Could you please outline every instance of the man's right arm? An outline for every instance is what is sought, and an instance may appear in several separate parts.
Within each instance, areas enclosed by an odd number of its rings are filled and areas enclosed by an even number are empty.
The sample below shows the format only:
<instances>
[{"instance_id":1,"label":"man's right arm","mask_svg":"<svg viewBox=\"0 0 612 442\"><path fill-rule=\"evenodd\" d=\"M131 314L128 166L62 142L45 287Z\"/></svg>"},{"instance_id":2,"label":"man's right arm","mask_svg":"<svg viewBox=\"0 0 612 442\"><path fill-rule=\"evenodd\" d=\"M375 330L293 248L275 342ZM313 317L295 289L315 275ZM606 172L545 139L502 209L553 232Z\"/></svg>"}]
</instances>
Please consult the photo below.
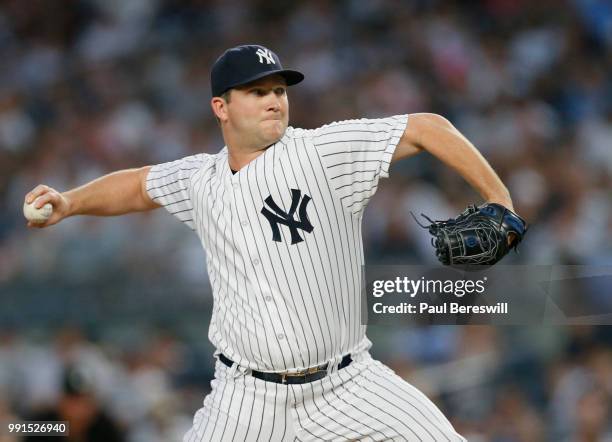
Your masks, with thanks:
<instances>
[{"instance_id":1,"label":"man's right arm","mask_svg":"<svg viewBox=\"0 0 612 442\"><path fill-rule=\"evenodd\" d=\"M151 210L161 206L149 198L146 188L146 179L151 166L147 166L139 169L127 169L108 174L79 187L63 193L44 185L39 185L25 196L25 202L30 203L36 199L35 207L40 208L49 202L53 207L53 212L49 220L41 224L28 223L28 227L47 227L55 224L65 218L76 215L114 216L134 212Z\"/></svg>"}]
</instances>

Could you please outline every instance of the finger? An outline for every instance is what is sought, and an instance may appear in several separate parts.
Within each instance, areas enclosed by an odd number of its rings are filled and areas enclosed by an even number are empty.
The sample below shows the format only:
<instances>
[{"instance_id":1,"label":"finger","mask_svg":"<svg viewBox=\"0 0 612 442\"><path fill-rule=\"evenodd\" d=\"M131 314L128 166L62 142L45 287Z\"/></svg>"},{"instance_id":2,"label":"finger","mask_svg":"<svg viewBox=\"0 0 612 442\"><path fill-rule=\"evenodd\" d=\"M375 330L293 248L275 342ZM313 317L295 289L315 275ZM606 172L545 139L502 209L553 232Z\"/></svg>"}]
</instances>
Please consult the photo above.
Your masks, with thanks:
<instances>
[{"instance_id":1,"label":"finger","mask_svg":"<svg viewBox=\"0 0 612 442\"><path fill-rule=\"evenodd\" d=\"M43 222L39 223L37 223L30 221L28 222L28 226L32 227L33 228L45 228L57 223L57 222L54 215L51 216L51 217Z\"/></svg>"},{"instance_id":2,"label":"finger","mask_svg":"<svg viewBox=\"0 0 612 442\"><path fill-rule=\"evenodd\" d=\"M40 185L36 186L33 190L26 195L25 200L28 204L31 204L38 196L42 195L50 190L48 186L40 184Z\"/></svg>"},{"instance_id":3,"label":"finger","mask_svg":"<svg viewBox=\"0 0 612 442\"><path fill-rule=\"evenodd\" d=\"M515 241L518 237L514 232L510 232L508 235L507 240L509 246L512 246Z\"/></svg>"},{"instance_id":4,"label":"finger","mask_svg":"<svg viewBox=\"0 0 612 442\"><path fill-rule=\"evenodd\" d=\"M38 229L46 226L47 223L35 223L31 221L30 220L27 224L27 227L30 228L36 228Z\"/></svg>"},{"instance_id":5,"label":"finger","mask_svg":"<svg viewBox=\"0 0 612 442\"><path fill-rule=\"evenodd\" d=\"M34 199L34 207L38 209L39 209L45 205L46 203L50 203L55 206L57 201L57 195L53 192L48 192Z\"/></svg>"}]
</instances>

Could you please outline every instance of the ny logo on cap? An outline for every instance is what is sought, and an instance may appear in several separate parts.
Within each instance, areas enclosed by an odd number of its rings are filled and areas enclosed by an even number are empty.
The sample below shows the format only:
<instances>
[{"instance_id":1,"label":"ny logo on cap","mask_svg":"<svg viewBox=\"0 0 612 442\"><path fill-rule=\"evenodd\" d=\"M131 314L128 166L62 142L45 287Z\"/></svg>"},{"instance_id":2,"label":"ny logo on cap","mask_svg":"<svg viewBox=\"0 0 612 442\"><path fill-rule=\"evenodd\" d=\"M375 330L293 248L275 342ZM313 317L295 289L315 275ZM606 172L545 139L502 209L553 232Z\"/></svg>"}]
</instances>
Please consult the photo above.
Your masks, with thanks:
<instances>
[{"instance_id":1,"label":"ny logo on cap","mask_svg":"<svg viewBox=\"0 0 612 442\"><path fill-rule=\"evenodd\" d=\"M260 48L258 48L256 52L256 53L259 57L259 62L263 64L265 59L267 64L275 64L272 54L268 49Z\"/></svg>"},{"instance_id":2,"label":"ny logo on cap","mask_svg":"<svg viewBox=\"0 0 612 442\"><path fill-rule=\"evenodd\" d=\"M281 242L281 234L279 224L287 226L290 232L292 245L302 242L303 238L298 234L298 229L308 233L312 232L314 228L309 220L306 212L307 206L311 199L308 195L302 196L300 189L291 189L292 199L290 208L288 212L283 211L274 201L270 195L265 200L265 204L273 210L271 212L265 205L260 211L269 222L273 233L272 241ZM299 219L293 219L297 210Z\"/></svg>"}]
</instances>

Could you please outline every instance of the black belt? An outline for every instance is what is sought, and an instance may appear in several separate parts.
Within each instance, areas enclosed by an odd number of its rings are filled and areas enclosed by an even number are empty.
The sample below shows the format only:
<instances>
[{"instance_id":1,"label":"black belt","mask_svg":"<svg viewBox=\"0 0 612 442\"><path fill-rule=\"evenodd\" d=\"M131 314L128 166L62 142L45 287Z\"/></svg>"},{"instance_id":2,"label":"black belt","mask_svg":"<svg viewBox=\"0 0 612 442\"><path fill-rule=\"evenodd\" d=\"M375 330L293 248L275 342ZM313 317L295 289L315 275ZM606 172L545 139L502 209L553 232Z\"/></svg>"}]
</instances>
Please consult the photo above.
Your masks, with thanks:
<instances>
[{"instance_id":1,"label":"black belt","mask_svg":"<svg viewBox=\"0 0 612 442\"><path fill-rule=\"evenodd\" d=\"M302 371L293 373L262 372L255 370L251 370L250 374L254 377L265 381L284 384L302 384L316 381L327 376L327 371L328 365L327 363L320 366L312 367ZM351 364L352 360L350 354L344 356L338 366L339 370L346 367ZM218 356L219 360L227 366L231 368L233 366L234 362L221 353Z\"/></svg>"}]
</instances>

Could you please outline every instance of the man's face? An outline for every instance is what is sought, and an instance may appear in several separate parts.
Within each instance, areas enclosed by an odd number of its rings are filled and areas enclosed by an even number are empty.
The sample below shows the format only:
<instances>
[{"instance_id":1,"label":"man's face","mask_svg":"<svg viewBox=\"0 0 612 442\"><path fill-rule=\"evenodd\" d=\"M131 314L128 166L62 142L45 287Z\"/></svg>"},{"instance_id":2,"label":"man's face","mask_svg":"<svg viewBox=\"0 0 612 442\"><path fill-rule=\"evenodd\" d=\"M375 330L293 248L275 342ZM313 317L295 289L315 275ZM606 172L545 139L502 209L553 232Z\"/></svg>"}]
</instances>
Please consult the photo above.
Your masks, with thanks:
<instances>
[{"instance_id":1,"label":"man's face","mask_svg":"<svg viewBox=\"0 0 612 442\"><path fill-rule=\"evenodd\" d=\"M288 124L288 103L286 82L281 75L271 75L231 90L229 101L226 107L227 111L226 115L228 124L226 128L238 135L250 144L259 148L263 148L275 143L283 136Z\"/></svg>"}]
</instances>

